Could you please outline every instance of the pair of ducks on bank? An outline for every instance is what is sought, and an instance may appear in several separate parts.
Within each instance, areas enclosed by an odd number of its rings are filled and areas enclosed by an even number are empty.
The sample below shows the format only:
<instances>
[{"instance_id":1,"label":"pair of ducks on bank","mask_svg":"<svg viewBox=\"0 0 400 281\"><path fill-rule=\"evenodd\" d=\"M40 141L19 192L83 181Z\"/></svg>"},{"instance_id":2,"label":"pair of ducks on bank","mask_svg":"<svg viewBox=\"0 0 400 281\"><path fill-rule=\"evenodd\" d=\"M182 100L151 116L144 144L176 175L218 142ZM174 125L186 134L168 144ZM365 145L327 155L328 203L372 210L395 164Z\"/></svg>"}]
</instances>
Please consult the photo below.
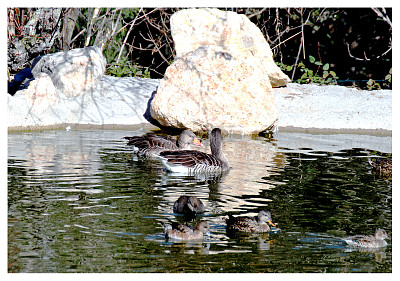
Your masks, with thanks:
<instances>
[{"instance_id":1,"label":"pair of ducks on bank","mask_svg":"<svg viewBox=\"0 0 400 281\"><path fill-rule=\"evenodd\" d=\"M267 232L271 230L269 225L276 226L271 220L271 213L262 209L256 217L234 217L230 214L228 214L228 219L225 219L227 227L230 231L236 231L254 233ZM203 240L203 234L210 235L210 226L208 222L202 219L196 226L194 229L186 225L171 222L171 224L167 224L161 223L164 227L164 231L166 238L169 238L179 240ZM191 216L204 212L205 208L201 200L194 196L180 196L174 204L173 210L177 213L182 213Z\"/></svg>"},{"instance_id":2,"label":"pair of ducks on bank","mask_svg":"<svg viewBox=\"0 0 400 281\"><path fill-rule=\"evenodd\" d=\"M211 154L195 150L190 150L190 145L193 144L199 146L203 146L192 131L188 130L184 130L180 135L178 139L174 140L170 138L153 135L148 135L129 137L123 137L128 140L127 144L133 146L134 151L140 156L160 159L165 168L169 171L174 172L193 174L200 173L224 172L230 169L229 163L222 150L222 141L223 139L221 130L218 128L214 128L210 135L210 142Z\"/></svg>"}]
</instances>

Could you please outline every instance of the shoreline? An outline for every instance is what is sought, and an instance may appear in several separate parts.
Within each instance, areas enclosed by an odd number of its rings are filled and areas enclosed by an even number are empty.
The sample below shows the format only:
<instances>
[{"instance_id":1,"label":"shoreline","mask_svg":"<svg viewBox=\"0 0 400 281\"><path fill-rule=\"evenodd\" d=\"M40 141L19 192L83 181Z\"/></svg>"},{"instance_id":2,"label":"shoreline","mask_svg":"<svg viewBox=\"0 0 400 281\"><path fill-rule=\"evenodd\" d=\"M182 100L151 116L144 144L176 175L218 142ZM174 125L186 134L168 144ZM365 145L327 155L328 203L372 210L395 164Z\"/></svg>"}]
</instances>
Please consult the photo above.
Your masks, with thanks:
<instances>
[{"instance_id":1,"label":"shoreline","mask_svg":"<svg viewBox=\"0 0 400 281\"><path fill-rule=\"evenodd\" d=\"M298 132L314 134L354 134L388 136L392 136L392 90L381 90L367 91L343 86L329 85L300 84L290 83L286 87L278 88L273 88L279 116L273 129L285 132ZM16 132L65 129L69 126L74 129L119 129L144 128L148 126L154 130L159 129L148 121L149 115L148 108L149 102L159 83L159 79L117 78L105 76L102 82L106 89L86 100L87 104L77 106L76 100L70 99L64 99L53 106L50 111L43 111L33 116L24 96L8 96L8 132ZM236 134L241 134L241 132L229 132Z\"/></svg>"}]
</instances>

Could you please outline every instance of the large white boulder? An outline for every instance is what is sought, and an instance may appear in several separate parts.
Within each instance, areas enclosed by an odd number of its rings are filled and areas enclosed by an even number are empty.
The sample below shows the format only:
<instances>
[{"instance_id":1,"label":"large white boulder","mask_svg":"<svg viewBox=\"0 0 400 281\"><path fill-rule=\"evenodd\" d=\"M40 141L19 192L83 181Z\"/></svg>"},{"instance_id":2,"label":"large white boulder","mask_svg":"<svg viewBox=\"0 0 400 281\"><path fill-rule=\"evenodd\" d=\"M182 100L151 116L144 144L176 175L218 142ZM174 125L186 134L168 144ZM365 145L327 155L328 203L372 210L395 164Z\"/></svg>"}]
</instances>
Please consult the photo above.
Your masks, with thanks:
<instances>
[{"instance_id":1,"label":"large white boulder","mask_svg":"<svg viewBox=\"0 0 400 281\"><path fill-rule=\"evenodd\" d=\"M70 97L81 95L84 92L93 91L104 74L106 65L106 61L99 47L88 47L75 49L65 52L59 52L40 57L38 60L35 60L32 70L32 74L36 79L42 73L49 75L55 87L61 92Z\"/></svg>"},{"instance_id":2,"label":"large white boulder","mask_svg":"<svg viewBox=\"0 0 400 281\"><path fill-rule=\"evenodd\" d=\"M255 59L251 56L245 60L241 57L235 57L223 48L214 45L200 47L192 52L185 53L170 65L161 81L150 107L151 116L163 125L180 128L188 128L194 131L207 131L217 127L232 132L249 134L263 131L273 124L277 118L277 111L272 88L267 75L265 75Z\"/></svg>"},{"instance_id":3,"label":"large white boulder","mask_svg":"<svg viewBox=\"0 0 400 281\"><path fill-rule=\"evenodd\" d=\"M185 53L195 51L198 47L208 45L213 45L222 47L234 57L236 58L240 57L245 60L251 56L257 61L260 68L268 76L273 87L285 86L290 80L288 76L282 72L280 68L275 63L273 59L273 54L270 47L260 29L254 24L244 15L229 11L223 11L216 9L210 9L188 9L179 11L172 15L171 20L171 34L173 38L177 58L181 56Z\"/></svg>"}]
</instances>

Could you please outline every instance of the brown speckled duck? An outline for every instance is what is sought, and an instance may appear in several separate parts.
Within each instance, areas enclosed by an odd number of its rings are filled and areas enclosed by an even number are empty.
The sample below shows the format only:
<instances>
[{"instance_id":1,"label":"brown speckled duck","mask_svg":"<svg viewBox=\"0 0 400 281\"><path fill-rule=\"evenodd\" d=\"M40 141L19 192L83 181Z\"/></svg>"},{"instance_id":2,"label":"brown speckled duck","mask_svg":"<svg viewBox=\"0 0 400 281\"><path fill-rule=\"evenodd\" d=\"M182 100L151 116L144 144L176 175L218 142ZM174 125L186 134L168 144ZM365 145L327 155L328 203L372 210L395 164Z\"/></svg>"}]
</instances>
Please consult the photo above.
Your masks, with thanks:
<instances>
[{"instance_id":1,"label":"brown speckled duck","mask_svg":"<svg viewBox=\"0 0 400 281\"><path fill-rule=\"evenodd\" d=\"M168 238L172 239L185 241L198 240L203 240L204 233L205 234L210 235L210 226L208 222L203 220L198 223L194 229L186 225L176 223L172 222L171 224L167 224L161 223L164 227L165 232L165 237Z\"/></svg>"},{"instance_id":2,"label":"brown speckled duck","mask_svg":"<svg viewBox=\"0 0 400 281\"><path fill-rule=\"evenodd\" d=\"M199 199L195 196L189 196L181 195L175 202L173 208L174 213L179 213L184 214L190 216L195 216L196 214L203 213L205 209L204 205L200 199Z\"/></svg>"},{"instance_id":3,"label":"brown speckled duck","mask_svg":"<svg viewBox=\"0 0 400 281\"><path fill-rule=\"evenodd\" d=\"M232 230L237 231L254 233L267 232L271 230L270 225L275 226L275 225L271 220L271 215L269 211L261 210L256 217L234 217L230 214L228 214L228 219L226 219L227 226L228 230Z\"/></svg>"},{"instance_id":4,"label":"brown speckled duck","mask_svg":"<svg viewBox=\"0 0 400 281\"><path fill-rule=\"evenodd\" d=\"M385 230L381 229L377 229L374 235L375 236L369 236L359 235L343 238L343 241L347 243L348 245L357 247L370 248L378 248L383 247L387 245L387 243L384 239L390 239L387 234Z\"/></svg>"},{"instance_id":5,"label":"brown speckled duck","mask_svg":"<svg viewBox=\"0 0 400 281\"><path fill-rule=\"evenodd\" d=\"M371 160L369 160L369 162L372 166L373 167L373 171L379 175L385 177L392 177L392 159L382 158L374 158Z\"/></svg>"},{"instance_id":6,"label":"brown speckled duck","mask_svg":"<svg viewBox=\"0 0 400 281\"><path fill-rule=\"evenodd\" d=\"M190 149L190 144L198 145L199 146L203 146L192 131L188 130L184 130L180 135L177 140L172 139L168 137L164 137L152 134L140 136L127 137L123 137L128 140L127 145L131 145L136 153L140 156L149 157L157 157L160 152L167 150L171 151L180 150Z\"/></svg>"}]
</instances>

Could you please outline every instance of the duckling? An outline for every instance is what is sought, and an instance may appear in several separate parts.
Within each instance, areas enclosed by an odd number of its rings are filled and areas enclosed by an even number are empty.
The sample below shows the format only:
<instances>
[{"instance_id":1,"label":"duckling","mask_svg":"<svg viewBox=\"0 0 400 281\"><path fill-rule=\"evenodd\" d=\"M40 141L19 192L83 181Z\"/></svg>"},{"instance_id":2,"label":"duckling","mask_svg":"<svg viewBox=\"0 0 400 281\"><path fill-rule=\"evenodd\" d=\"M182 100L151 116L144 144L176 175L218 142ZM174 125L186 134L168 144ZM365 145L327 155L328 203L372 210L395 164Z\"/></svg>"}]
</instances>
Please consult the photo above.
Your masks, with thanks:
<instances>
[{"instance_id":1,"label":"duckling","mask_svg":"<svg viewBox=\"0 0 400 281\"><path fill-rule=\"evenodd\" d=\"M165 233L165 237L168 238L185 241L198 240L203 240L203 235L206 234L210 237L210 226L208 222L203 220L198 223L194 229L193 228L186 225L184 225L176 223L167 224L161 223L164 227Z\"/></svg>"},{"instance_id":2,"label":"duckling","mask_svg":"<svg viewBox=\"0 0 400 281\"><path fill-rule=\"evenodd\" d=\"M375 158L371 160L369 160L370 165L372 165L373 169L374 172L381 176L388 177L392 177L392 159L380 158Z\"/></svg>"},{"instance_id":3,"label":"duckling","mask_svg":"<svg viewBox=\"0 0 400 281\"><path fill-rule=\"evenodd\" d=\"M381 229L377 229L374 235L374 236L357 235L344 238L342 240L351 246L361 247L368 248L376 248L383 247L387 245L387 243L384 239L390 239L387 234L385 230Z\"/></svg>"},{"instance_id":4,"label":"duckling","mask_svg":"<svg viewBox=\"0 0 400 281\"><path fill-rule=\"evenodd\" d=\"M194 196L189 196L181 195L174 204L173 209L174 212L184 214L190 216L194 216L199 213L203 213L205 209L204 205L201 200Z\"/></svg>"},{"instance_id":5,"label":"duckling","mask_svg":"<svg viewBox=\"0 0 400 281\"><path fill-rule=\"evenodd\" d=\"M256 217L234 217L230 214L228 214L228 219L225 219L227 224L227 228L230 230L234 230L244 232L249 232L253 233L260 232L267 232L271 230L270 225L269 227L268 223L274 227L275 225L271 220L271 215L269 211L261 210Z\"/></svg>"}]
</instances>

